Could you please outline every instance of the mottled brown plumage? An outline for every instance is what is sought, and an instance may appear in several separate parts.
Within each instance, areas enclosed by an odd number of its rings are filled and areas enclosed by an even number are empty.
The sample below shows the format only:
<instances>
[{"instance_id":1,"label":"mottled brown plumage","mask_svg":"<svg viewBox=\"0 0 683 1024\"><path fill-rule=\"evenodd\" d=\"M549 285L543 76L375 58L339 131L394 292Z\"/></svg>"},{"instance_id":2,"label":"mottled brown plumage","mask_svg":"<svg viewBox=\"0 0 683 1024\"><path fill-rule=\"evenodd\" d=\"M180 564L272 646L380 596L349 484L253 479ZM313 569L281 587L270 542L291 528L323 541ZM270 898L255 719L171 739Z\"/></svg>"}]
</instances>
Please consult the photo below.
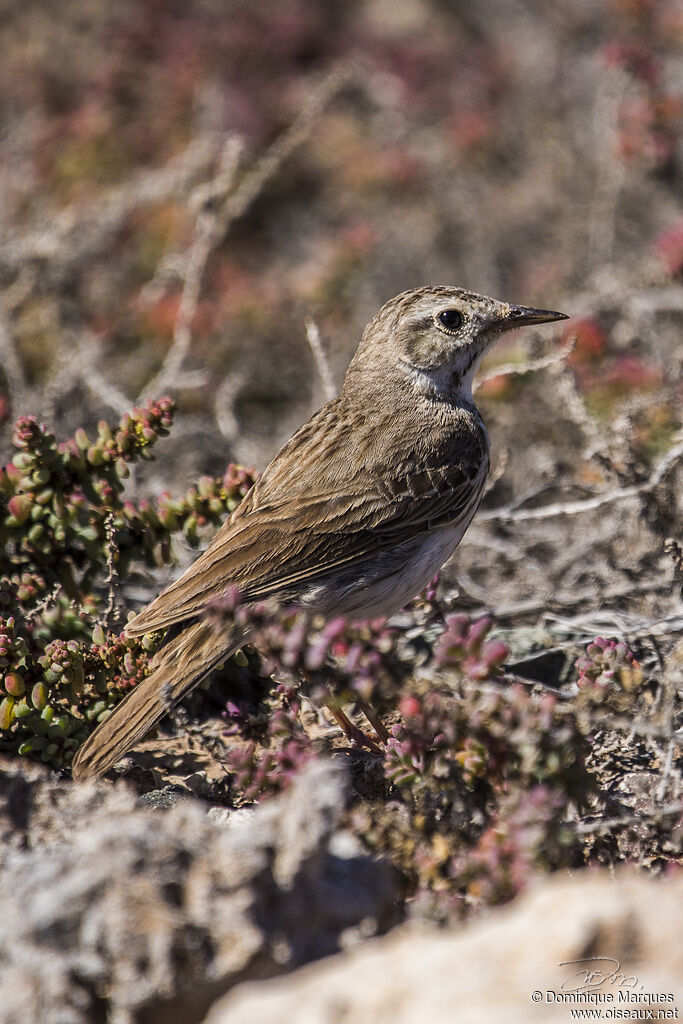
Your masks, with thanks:
<instances>
[{"instance_id":1,"label":"mottled brown plumage","mask_svg":"<svg viewBox=\"0 0 683 1024\"><path fill-rule=\"evenodd\" d=\"M131 636L173 627L171 638L154 658L152 674L140 684L86 742L73 762L76 777L105 772L185 694L240 645L243 637L219 634L201 618L205 605L228 587L238 586L245 600L271 598L284 602L295 601L323 615L344 614L357 618L394 613L419 591L456 547L479 504L489 466L489 437L472 398L472 379L481 358L503 329L565 318L562 314L510 305L454 288L436 287L406 292L387 303L369 324L347 373L340 395L313 415L290 439L193 566L127 625Z\"/></svg>"}]
</instances>

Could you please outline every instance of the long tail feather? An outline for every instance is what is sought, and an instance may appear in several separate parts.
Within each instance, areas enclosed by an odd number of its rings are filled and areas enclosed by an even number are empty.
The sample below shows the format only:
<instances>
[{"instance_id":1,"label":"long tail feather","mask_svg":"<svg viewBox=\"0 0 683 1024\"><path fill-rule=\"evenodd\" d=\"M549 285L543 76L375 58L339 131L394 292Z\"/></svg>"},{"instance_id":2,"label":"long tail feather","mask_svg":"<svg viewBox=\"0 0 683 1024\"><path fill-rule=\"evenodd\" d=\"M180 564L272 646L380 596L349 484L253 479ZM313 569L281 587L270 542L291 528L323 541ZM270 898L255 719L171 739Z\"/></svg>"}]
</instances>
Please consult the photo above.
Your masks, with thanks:
<instances>
[{"instance_id":1,"label":"long tail feather","mask_svg":"<svg viewBox=\"0 0 683 1024\"><path fill-rule=\"evenodd\" d=\"M115 710L92 734L78 751L73 763L73 777L79 780L100 775L107 771L150 731L157 722L179 701L202 681L208 673L233 653L240 645L232 637L219 634L208 622L200 621L188 626L177 636L163 646L152 662L153 672L132 690Z\"/></svg>"}]
</instances>

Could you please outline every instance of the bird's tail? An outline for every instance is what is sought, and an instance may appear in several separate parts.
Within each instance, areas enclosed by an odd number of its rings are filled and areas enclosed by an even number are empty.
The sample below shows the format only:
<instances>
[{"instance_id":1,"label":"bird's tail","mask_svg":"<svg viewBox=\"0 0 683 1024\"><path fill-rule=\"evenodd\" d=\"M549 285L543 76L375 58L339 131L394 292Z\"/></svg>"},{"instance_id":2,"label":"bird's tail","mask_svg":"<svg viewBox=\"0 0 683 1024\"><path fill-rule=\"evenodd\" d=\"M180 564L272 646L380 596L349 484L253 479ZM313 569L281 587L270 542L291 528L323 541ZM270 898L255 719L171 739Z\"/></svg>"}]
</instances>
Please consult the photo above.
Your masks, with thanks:
<instances>
[{"instance_id":1,"label":"bird's tail","mask_svg":"<svg viewBox=\"0 0 683 1024\"><path fill-rule=\"evenodd\" d=\"M216 667L239 648L239 642L215 629L211 623L202 620L189 625L161 648L152 661L152 673L136 686L78 750L73 762L73 777L79 780L100 775L107 771L150 731L155 724L183 697L190 692Z\"/></svg>"}]
</instances>

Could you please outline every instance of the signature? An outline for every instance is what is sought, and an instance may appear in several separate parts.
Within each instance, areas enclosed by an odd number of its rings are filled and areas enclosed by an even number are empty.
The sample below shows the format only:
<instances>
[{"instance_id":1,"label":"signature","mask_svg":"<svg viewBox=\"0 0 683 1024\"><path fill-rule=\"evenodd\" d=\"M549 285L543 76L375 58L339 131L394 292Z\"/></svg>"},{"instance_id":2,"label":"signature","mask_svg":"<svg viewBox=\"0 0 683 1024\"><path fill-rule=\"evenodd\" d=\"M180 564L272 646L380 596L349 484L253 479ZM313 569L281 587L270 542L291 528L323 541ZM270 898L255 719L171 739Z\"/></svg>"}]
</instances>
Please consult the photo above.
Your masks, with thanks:
<instances>
[{"instance_id":1,"label":"signature","mask_svg":"<svg viewBox=\"0 0 683 1024\"><path fill-rule=\"evenodd\" d=\"M637 977L625 975L621 970L621 962L615 958L603 957L590 957L580 959L561 962L559 967L572 966L578 966L577 970L564 980L561 986L562 991L572 991L576 992L594 990L604 985L608 985L617 988L628 988L632 989L639 985Z\"/></svg>"}]
</instances>

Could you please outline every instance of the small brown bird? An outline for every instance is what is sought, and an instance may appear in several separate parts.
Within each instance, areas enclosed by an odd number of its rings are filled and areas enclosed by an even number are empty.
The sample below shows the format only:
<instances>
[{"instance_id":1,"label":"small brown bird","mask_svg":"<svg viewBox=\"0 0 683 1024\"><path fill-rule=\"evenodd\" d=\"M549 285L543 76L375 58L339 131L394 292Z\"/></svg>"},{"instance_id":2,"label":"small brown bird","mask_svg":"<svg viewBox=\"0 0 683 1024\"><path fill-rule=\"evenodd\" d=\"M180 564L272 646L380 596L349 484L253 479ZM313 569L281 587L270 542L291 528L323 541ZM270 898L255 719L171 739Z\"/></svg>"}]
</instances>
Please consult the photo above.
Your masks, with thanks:
<instances>
[{"instance_id":1,"label":"small brown bird","mask_svg":"<svg viewBox=\"0 0 683 1024\"><path fill-rule=\"evenodd\" d=\"M473 378L481 359L504 330L565 319L563 313L512 305L452 287L427 287L405 292L386 303L371 321L350 364L340 394L314 414L282 448L249 493L190 568L126 626L130 637L170 628L169 638L153 659L151 674L135 688L79 750L72 766L76 779L104 773L150 730L167 711L240 646L245 637L220 633L202 616L206 605L230 587L238 586L245 601L272 598L282 603L295 603L324 616L344 615L354 619L393 615L415 596L452 554L471 521L481 499L489 467L489 437L472 395Z\"/></svg>"}]
</instances>

